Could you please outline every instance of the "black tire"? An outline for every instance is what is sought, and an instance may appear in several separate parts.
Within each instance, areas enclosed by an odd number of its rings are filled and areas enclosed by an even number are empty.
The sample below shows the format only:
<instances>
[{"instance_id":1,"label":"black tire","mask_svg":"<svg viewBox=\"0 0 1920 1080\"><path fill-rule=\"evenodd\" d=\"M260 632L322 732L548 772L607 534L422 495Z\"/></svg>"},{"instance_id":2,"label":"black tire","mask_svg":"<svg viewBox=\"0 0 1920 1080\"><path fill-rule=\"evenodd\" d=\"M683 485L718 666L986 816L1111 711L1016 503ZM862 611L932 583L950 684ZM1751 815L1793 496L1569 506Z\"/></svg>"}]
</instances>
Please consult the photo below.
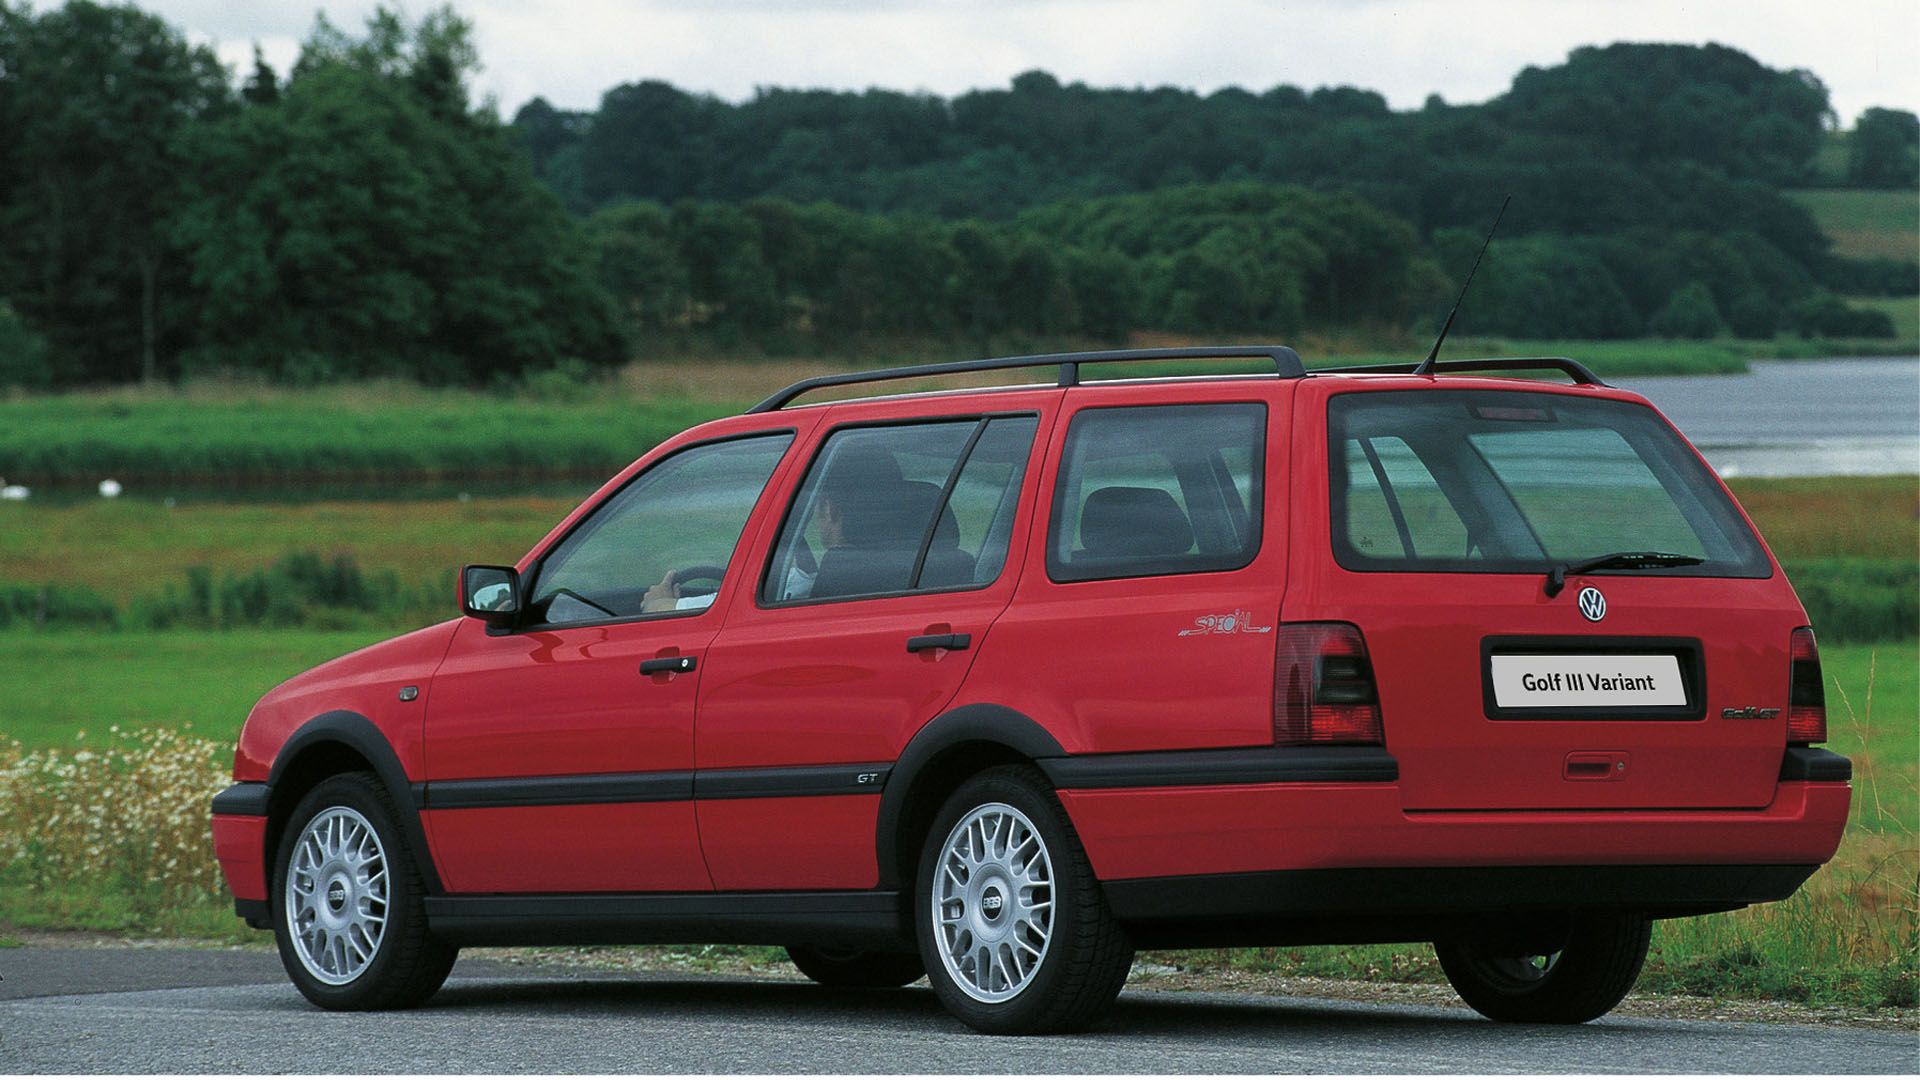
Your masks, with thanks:
<instances>
[{"instance_id":1,"label":"black tire","mask_svg":"<svg viewBox=\"0 0 1920 1080\"><path fill-rule=\"evenodd\" d=\"M1085 1028L1112 1004L1126 980L1135 950L1123 927L1113 918L1086 856L1059 801L1041 774L1027 766L1001 766L983 772L964 783L939 810L924 842L915 877L915 930L929 983L946 1008L965 1024L983 1033L1012 1035L1063 1032ZM942 873L945 843L962 820L993 803L1014 808L1029 821L1045 848L1051 868L1049 937L1038 963L1011 997L1001 1001L982 1001L963 987L947 966L943 933L932 910L936 877ZM1006 902L1002 900L989 909L997 914Z\"/></svg>"},{"instance_id":2,"label":"black tire","mask_svg":"<svg viewBox=\"0 0 1920 1080\"><path fill-rule=\"evenodd\" d=\"M384 786L371 773L349 773L328 777L297 803L275 852L269 909L280 957L293 983L308 1000L328 1010L375 1010L409 1008L425 1002L445 982L459 950L434 939L428 933L423 900L425 891L415 858L407 844ZM348 980L336 986L308 970L290 924L287 900L291 868L309 823L337 811L349 811L370 826L385 860L387 891L384 903L370 901L370 910L384 911L385 925L368 962ZM331 903L332 889L320 903Z\"/></svg>"},{"instance_id":3,"label":"black tire","mask_svg":"<svg viewBox=\"0 0 1920 1080\"><path fill-rule=\"evenodd\" d=\"M840 950L791 945L785 948L796 968L814 982L826 987L846 989L880 989L904 986L922 977L926 972L917 953L878 952L853 949Z\"/></svg>"},{"instance_id":4,"label":"black tire","mask_svg":"<svg viewBox=\"0 0 1920 1080\"><path fill-rule=\"evenodd\" d=\"M1466 942L1439 942L1434 946L1444 972L1460 997L1473 1009L1492 1020L1517 1023L1582 1024L1606 1014L1622 1000L1637 980L1649 949L1651 920L1632 914L1578 915L1571 922L1563 950L1547 959L1509 955L1494 947Z\"/></svg>"}]
</instances>

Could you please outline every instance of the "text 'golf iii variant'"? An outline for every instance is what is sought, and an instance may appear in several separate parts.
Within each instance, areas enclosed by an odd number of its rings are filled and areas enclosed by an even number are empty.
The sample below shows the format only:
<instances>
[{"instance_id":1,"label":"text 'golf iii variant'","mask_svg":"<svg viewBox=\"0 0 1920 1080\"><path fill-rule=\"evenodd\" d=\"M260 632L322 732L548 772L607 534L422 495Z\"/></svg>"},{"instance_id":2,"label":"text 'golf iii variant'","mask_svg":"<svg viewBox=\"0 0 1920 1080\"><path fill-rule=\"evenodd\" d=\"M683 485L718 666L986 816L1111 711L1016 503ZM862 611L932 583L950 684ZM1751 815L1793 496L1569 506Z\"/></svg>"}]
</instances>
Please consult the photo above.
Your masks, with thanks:
<instances>
[{"instance_id":1,"label":"text 'golf iii variant'","mask_svg":"<svg viewBox=\"0 0 1920 1080\"><path fill-rule=\"evenodd\" d=\"M1135 948L1429 941L1465 1002L1495 1020L1580 1023L1609 1011L1638 977L1653 922L1787 898L1836 849L1849 807L1850 762L1828 751L1819 657L1803 607L1746 515L1694 449L1651 405L1567 360L1492 360L1307 372L1289 348L1244 347L1022 357L823 377L666 441L610 481L512 567L467 566L459 617L328 662L270 691L245 722L230 787L213 801L215 845L240 916L274 931L290 978L314 1003L343 1010L409 1006L434 993L463 944L722 942L784 944L803 973L828 986L900 986L923 976L954 1015L983 1032L1041 1032L1085 1027L1122 988ZM792 405L823 386L1045 366L1048 383ZM1260 359L1263 374L1168 376L1175 360ZM1143 359L1151 377L1093 380Z\"/></svg>"}]
</instances>

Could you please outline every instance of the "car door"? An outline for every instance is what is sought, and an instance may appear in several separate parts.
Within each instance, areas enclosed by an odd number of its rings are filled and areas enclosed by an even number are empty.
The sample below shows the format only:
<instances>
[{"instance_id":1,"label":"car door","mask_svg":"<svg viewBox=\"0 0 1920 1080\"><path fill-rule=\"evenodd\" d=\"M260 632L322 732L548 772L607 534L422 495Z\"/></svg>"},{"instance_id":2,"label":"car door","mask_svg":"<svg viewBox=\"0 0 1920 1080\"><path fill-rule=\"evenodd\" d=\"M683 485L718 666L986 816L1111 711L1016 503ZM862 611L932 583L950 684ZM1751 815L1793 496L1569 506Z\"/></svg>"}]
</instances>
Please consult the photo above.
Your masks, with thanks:
<instances>
[{"instance_id":1,"label":"car door","mask_svg":"<svg viewBox=\"0 0 1920 1080\"><path fill-rule=\"evenodd\" d=\"M939 401L912 406L927 415L872 420L873 407L841 407L828 417L811 463L777 529L769 518L769 559L754 597L741 596L709 652L696 736L697 804L702 847L716 888L723 890L871 888L878 878L874 842L879 793L891 764L912 735L952 699L989 627L1008 602L1017 573L1008 553L1023 551L1034 494L1034 454L1059 395L1050 391L1008 395L994 414L938 415Z\"/></svg>"},{"instance_id":2,"label":"car door","mask_svg":"<svg viewBox=\"0 0 1920 1080\"><path fill-rule=\"evenodd\" d=\"M1278 619L1285 583L1285 531L1273 526L1288 489L1284 411L1270 403L1288 384L1184 384L1173 401L1164 385L1095 385L1068 390L1042 480L1047 519L1029 547L1017 594L994 628L994 647L979 663L968 684L996 694L998 703L1046 721L1056 738L1072 754L1267 745L1274 740L1272 701Z\"/></svg>"},{"instance_id":3,"label":"car door","mask_svg":"<svg viewBox=\"0 0 1920 1080\"><path fill-rule=\"evenodd\" d=\"M755 433L682 447L649 464L573 524L523 570L524 623L502 633L472 618L459 627L435 679L425 728L425 817L440 872L453 892L686 891L712 888L699 848L692 801L694 707L704 653L718 630L734 579L748 572L735 565L738 542L796 432ZM671 571L677 579L671 588L659 588Z\"/></svg>"}]
</instances>

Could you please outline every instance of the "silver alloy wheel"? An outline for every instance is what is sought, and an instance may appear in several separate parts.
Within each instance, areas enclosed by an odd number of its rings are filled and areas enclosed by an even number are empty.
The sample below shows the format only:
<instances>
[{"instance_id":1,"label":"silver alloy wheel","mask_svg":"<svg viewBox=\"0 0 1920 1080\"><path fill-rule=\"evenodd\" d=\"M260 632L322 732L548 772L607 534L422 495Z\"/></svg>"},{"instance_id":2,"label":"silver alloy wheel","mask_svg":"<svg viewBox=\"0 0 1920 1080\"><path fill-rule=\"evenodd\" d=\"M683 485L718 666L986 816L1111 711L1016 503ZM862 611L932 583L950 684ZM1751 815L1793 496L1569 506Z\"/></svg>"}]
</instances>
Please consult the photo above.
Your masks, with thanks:
<instances>
[{"instance_id":1,"label":"silver alloy wheel","mask_svg":"<svg viewBox=\"0 0 1920 1080\"><path fill-rule=\"evenodd\" d=\"M1054 915L1054 880L1049 853L1034 823L1013 806L995 802L973 808L952 828L941 848L931 902L936 944L948 976L971 998L988 1004L1008 1001L1028 986L1045 957L1051 940Z\"/></svg>"},{"instance_id":2,"label":"silver alloy wheel","mask_svg":"<svg viewBox=\"0 0 1920 1080\"><path fill-rule=\"evenodd\" d=\"M284 899L286 923L296 955L307 972L322 983L334 986L346 985L362 975L378 953L388 918L389 885L388 862L378 834L365 816L350 808L335 805L315 816L299 836L289 861Z\"/></svg>"}]
</instances>

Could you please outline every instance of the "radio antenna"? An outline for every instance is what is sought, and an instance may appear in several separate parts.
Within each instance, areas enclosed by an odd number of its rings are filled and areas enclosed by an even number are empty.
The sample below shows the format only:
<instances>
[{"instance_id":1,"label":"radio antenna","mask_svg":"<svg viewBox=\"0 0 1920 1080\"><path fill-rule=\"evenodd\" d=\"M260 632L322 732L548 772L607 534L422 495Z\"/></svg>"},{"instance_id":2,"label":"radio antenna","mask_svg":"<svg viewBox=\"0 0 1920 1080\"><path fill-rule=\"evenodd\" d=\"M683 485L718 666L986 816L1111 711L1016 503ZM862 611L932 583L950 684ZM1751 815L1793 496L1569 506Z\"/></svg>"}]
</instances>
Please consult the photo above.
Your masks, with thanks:
<instances>
[{"instance_id":1,"label":"radio antenna","mask_svg":"<svg viewBox=\"0 0 1920 1080\"><path fill-rule=\"evenodd\" d=\"M1411 374L1421 376L1430 375L1442 346L1452 326L1469 287L1509 203L1512 197L1509 193L1505 198L1470 270L1453 307L1449 313L1431 350L1425 359L1412 370Z\"/></svg>"}]
</instances>

